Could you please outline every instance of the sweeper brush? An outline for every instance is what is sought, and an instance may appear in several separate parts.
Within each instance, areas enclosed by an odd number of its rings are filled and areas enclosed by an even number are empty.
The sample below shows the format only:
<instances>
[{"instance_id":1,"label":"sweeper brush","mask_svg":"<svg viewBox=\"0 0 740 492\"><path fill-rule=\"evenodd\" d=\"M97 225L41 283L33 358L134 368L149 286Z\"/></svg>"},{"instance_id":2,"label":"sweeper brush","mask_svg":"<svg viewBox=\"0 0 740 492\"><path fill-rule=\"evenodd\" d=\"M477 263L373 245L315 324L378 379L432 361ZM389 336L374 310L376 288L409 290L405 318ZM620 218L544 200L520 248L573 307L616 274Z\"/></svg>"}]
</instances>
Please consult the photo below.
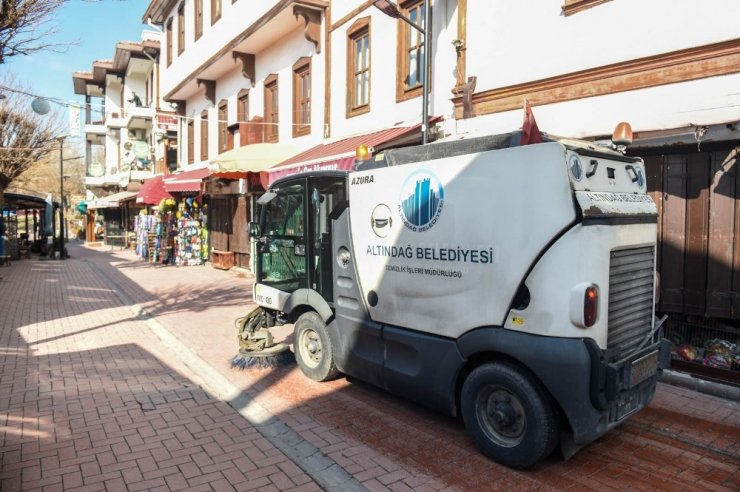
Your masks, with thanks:
<instances>
[{"instance_id":1,"label":"sweeper brush","mask_svg":"<svg viewBox=\"0 0 740 492\"><path fill-rule=\"evenodd\" d=\"M238 331L239 352L231 361L231 365L240 369L255 368L270 368L292 363L295 359L287 344L275 343L269 330L267 320L267 314L263 308L257 307L245 316L234 320Z\"/></svg>"}]
</instances>

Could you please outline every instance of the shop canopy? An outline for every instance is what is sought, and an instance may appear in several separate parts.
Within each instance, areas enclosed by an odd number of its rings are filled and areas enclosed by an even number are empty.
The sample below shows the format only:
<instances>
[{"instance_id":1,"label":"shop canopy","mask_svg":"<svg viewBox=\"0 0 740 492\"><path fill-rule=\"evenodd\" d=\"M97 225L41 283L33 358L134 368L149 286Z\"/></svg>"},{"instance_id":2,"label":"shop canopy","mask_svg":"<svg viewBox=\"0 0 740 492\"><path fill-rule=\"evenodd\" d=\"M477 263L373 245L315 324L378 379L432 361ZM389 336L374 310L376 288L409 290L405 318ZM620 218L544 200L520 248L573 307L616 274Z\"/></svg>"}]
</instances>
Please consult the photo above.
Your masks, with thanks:
<instances>
[{"instance_id":1,"label":"shop canopy","mask_svg":"<svg viewBox=\"0 0 740 492\"><path fill-rule=\"evenodd\" d=\"M137 192L127 191L124 191L113 194L92 200L87 201L87 208L92 209L115 208L120 206L124 202L135 199L137 195Z\"/></svg>"},{"instance_id":2,"label":"shop canopy","mask_svg":"<svg viewBox=\"0 0 740 492\"><path fill-rule=\"evenodd\" d=\"M21 210L40 209L44 209L48 203L46 199L39 196L9 192L5 191L4 196L6 201L5 210ZM58 209L59 203L57 202L53 202L53 207Z\"/></svg>"},{"instance_id":3,"label":"shop canopy","mask_svg":"<svg viewBox=\"0 0 740 492\"><path fill-rule=\"evenodd\" d=\"M204 178L209 176L210 172L208 168L200 168L198 169L188 170L164 176L163 181L163 185L165 190L170 193L175 192L183 193L184 192L201 192L201 184Z\"/></svg>"},{"instance_id":4,"label":"shop canopy","mask_svg":"<svg viewBox=\"0 0 740 492\"><path fill-rule=\"evenodd\" d=\"M265 171L276 164L284 161L297 153L298 149L292 145L272 143L256 143L230 150L220 154L210 162L211 175L222 178L233 179L245 178L247 173L259 173Z\"/></svg>"},{"instance_id":5,"label":"shop canopy","mask_svg":"<svg viewBox=\"0 0 740 492\"><path fill-rule=\"evenodd\" d=\"M136 202L141 204L152 205L158 205L162 199L169 198L173 198L173 196L164 189L163 179L163 175L158 175L145 181L139 190L137 195Z\"/></svg>"},{"instance_id":6,"label":"shop canopy","mask_svg":"<svg viewBox=\"0 0 740 492\"><path fill-rule=\"evenodd\" d=\"M299 173L320 170L351 170L355 162L356 149L361 145L375 148L379 147L387 148L394 145L408 144L421 137L420 125L411 126L395 127L370 133L349 137L329 143L320 144L294 156L269 169L268 174L269 185L279 178Z\"/></svg>"}]
</instances>

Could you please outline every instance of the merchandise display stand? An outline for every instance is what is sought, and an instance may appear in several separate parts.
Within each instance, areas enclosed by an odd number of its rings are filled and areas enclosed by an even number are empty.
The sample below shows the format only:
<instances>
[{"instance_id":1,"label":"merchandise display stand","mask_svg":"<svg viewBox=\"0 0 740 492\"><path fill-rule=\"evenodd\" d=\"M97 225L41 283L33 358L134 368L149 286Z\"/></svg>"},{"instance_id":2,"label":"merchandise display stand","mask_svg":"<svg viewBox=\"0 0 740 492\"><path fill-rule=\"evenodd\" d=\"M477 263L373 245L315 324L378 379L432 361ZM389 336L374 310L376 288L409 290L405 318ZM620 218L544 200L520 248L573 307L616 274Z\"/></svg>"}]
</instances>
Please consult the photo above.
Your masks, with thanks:
<instances>
[{"instance_id":1,"label":"merchandise display stand","mask_svg":"<svg viewBox=\"0 0 740 492\"><path fill-rule=\"evenodd\" d=\"M188 266L201 265L203 262L202 255L201 228L200 223L196 220L188 218L180 218L178 222L177 251L177 258L176 262L178 266Z\"/></svg>"}]
</instances>

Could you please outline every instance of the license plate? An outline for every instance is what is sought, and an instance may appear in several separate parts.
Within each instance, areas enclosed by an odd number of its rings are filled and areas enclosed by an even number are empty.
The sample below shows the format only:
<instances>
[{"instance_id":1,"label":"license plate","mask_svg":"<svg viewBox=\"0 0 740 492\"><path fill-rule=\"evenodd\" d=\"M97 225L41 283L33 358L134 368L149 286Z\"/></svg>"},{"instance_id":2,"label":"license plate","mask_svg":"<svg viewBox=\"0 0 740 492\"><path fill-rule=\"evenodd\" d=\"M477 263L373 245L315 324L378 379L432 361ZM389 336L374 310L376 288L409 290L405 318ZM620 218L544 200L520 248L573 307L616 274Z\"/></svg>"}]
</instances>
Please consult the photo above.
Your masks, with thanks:
<instances>
[{"instance_id":1,"label":"license plate","mask_svg":"<svg viewBox=\"0 0 740 492\"><path fill-rule=\"evenodd\" d=\"M616 421L620 421L627 417L639 409L640 405L639 394L636 392L632 392L622 396L616 405Z\"/></svg>"},{"instance_id":2,"label":"license plate","mask_svg":"<svg viewBox=\"0 0 740 492\"><path fill-rule=\"evenodd\" d=\"M658 362L658 351L656 350L632 362L630 373L629 387L633 387L652 376L657 372Z\"/></svg>"}]
</instances>

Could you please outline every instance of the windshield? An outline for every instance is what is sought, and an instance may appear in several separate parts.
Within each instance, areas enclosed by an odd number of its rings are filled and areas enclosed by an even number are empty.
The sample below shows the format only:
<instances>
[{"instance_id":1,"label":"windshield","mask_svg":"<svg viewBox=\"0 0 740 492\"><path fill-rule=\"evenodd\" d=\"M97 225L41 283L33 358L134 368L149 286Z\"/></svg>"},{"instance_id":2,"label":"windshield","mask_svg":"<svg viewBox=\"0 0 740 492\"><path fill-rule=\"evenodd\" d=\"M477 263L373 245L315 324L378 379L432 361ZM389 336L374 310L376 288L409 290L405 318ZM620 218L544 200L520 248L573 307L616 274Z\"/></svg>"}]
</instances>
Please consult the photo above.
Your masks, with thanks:
<instances>
[{"instance_id":1,"label":"windshield","mask_svg":"<svg viewBox=\"0 0 740 492\"><path fill-rule=\"evenodd\" d=\"M272 286L286 292L291 292L299 288L307 286L304 195L305 185L302 183L272 190L275 196L263 206L262 224L263 238L259 243L258 276L260 283Z\"/></svg>"}]
</instances>

